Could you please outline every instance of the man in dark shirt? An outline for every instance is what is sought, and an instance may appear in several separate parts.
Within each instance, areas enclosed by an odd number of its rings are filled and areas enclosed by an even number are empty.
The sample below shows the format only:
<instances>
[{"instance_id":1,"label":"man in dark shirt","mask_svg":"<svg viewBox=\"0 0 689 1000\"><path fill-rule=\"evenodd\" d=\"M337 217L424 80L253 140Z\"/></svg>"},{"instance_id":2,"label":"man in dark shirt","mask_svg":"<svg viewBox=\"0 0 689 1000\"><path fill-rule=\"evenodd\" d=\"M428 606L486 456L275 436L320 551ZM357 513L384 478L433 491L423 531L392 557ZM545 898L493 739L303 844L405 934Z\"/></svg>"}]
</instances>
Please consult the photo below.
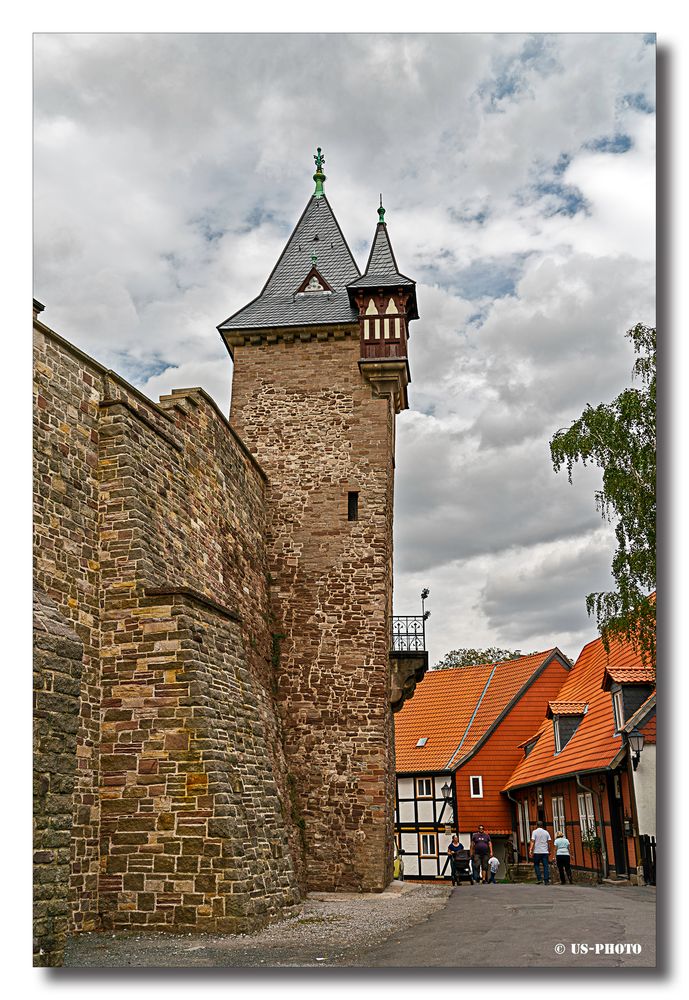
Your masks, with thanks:
<instances>
[{"instance_id":1,"label":"man in dark shirt","mask_svg":"<svg viewBox=\"0 0 689 1000\"><path fill-rule=\"evenodd\" d=\"M479 825L477 832L472 835L471 842L471 854L473 873L473 880L482 884L487 879L488 863L488 859L493 852L492 844L490 836L485 831L483 825Z\"/></svg>"}]
</instances>

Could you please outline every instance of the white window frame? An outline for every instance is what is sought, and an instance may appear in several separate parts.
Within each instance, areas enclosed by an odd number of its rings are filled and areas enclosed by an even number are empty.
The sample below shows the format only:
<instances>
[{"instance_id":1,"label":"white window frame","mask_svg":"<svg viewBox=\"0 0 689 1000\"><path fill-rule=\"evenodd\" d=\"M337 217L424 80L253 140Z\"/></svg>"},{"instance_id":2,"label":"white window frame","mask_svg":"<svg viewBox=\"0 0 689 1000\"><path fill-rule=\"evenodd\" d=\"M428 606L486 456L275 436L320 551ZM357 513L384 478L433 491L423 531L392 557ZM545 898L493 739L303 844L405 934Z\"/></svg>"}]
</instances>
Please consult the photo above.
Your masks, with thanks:
<instances>
[{"instance_id":1,"label":"white window frame","mask_svg":"<svg viewBox=\"0 0 689 1000\"><path fill-rule=\"evenodd\" d=\"M416 778L416 793L417 799L433 799L433 778ZM427 786L428 792L424 791Z\"/></svg>"},{"instance_id":2,"label":"white window frame","mask_svg":"<svg viewBox=\"0 0 689 1000\"><path fill-rule=\"evenodd\" d=\"M470 775L470 798L483 798L483 784L481 775ZM474 781L478 781L479 785L479 790L475 794L474 789Z\"/></svg>"},{"instance_id":3,"label":"white window frame","mask_svg":"<svg viewBox=\"0 0 689 1000\"><path fill-rule=\"evenodd\" d=\"M584 838L592 829L595 833L596 827L596 823L592 793L588 792L579 792L577 797L578 801L580 829Z\"/></svg>"},{"instance_id":4,"label":"white window frame","mask_svg":"<svg viewBox=\"0 0 689 1000\"><path fill-rule=\"evenodd\" d=\"M420 836L420 858L437 858L437 838L435 833L422 833Z\"/></svg>"},{"instance_id":5,"label":"white window frame","mask_svg":"<svg viewBox=\"0 0 689 1000\"><path fill-rule=\"evenodd\" d=\"M526 826L524 815L524 809L526 804L520 799L517 804L518 822L519 833L520 841L525 844L527 843Z\"/></svg>"},{"instance_id":6,"label":"white window frame","mask_svg":"<svg viewBox=\"0 0 689 1000\"><path fill-rule=\"evenodd\" d=\"M559 717L554 717L553 722L555 753L561 752L562 747L559 726Z\"/></svg>"},{"instance_id":7,"label":"white window frame","mask_svg":"<svg viewBox=\"0 0 689 1000\"><path fill-rule=\"evenodd\" d=\"M616 734L621 731L625 723L624 714L624 706L623 693L621 689L620 689L612 693L613 710L615 729Z\"/></svg>"},{"instance_id":8,"label":"white window frame","mask_svg":"<svg viewBox=\"0 0 689 1000\"><path fill-rule=\"evenodd\" d=\"M553 826L553 830L554 834L561 830L566 837L566 820L563 795L553 795L551 799Z\"/></svg>"}]
</instances>

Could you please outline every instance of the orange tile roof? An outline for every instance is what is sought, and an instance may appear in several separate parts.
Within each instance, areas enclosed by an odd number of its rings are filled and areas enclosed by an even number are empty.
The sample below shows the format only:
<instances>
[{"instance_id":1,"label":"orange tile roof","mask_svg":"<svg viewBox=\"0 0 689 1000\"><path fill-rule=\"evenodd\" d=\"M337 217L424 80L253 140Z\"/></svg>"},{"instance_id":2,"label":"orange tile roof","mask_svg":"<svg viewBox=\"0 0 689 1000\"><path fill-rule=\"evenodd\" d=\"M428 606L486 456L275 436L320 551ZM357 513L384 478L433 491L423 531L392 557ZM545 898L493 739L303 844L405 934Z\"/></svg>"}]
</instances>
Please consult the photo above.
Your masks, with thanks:
<instances>
[{"instance_id":1,"label":"orange tile roof","mask_svg":"<svg viewBox=\"0 0 689 1000\"><path fill-rule=\"evenodd\" d=\"M623 684L655 684L656 677L654 667L640 664L628 664L617 666L608 666L605 672L603 682L608 689L611 682Z\"/></svg>"},{"instance_id":2,"label":"orange tile roof","mask_svg":"<svg viewBox=\"0 0 689 1000\"><path fill-rule=\"evenodd\" d=\"M496 723L501 714L519 692L533 677L556 650L550 650L499 663L429 671L418 685L412 699L406 702L395 718L396 771L417 773L446 770L459 765ZM417 748L417 741L424 736L428 739L425 747Z\"/></svg>"},{"instance_id":3,"label":"orange tile roof","mask_svg":"<svg viewBox=\"0 0 689 1000\"><path fill-rule=\"evenodd\" d=\"M652 717L648 719L648 721L639 727L640 731L643 733L646 743L651 744L656 744L656 716L654 712Z\"/></svg>"},{"instance_id":4,"label":"orange tile roof","mask_svg":"<svg viewBox=\"0 0 689 1000\"><path fill-rule=\"evenodd\" d=\"M612 643L608 658L600 638L586 644L558 695L557 702L588 702L588 709L575 733L560 753L555 755L553 722L546 717L538 731L539 739L530 754L519 763L505 786L509 789L547 780L578 771L594 770L607 767L622 748L622 736L614 732L615 727L611 695L601 686L606 670L637 669L641 667L640 657L627 642Z\"/></svg>"},{"instance_id":5,"label":"orange tile roof","mask_svg":"<svg viewBox=\"0 0 689 1000\"><path fill-rule=\"evenodd\" d=\"M586 713L588 705L587 701L578 701L556 700L549 702L547 714L549 718L555 715L577 715Z\"/></svg>"}]
</instances>

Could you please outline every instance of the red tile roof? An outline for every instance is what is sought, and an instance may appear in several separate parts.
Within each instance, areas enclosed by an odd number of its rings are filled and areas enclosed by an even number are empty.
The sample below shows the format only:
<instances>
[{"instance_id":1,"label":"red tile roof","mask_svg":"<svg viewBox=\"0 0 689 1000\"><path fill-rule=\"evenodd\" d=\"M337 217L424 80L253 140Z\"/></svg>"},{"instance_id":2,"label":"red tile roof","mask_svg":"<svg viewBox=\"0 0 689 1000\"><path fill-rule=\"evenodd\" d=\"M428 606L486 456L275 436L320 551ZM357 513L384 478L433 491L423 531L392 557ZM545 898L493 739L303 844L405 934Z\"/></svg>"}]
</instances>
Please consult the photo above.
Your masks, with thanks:
<instances>
[{"instance_id":1,"label":"red tile roof","mask_svg":"<svg viewBox=\"0 0 689 1000\"><path fill-rule=\"evenodd\" d=\"M605 672L603 682L604 686L609 689L611 682L623 684L655 684L656 678L653 666L647 666L640 664L628 664L617 666L608 666Z\"/></svg>"},{"instance_id":2,"label":"red tile roof","mask_svg":"<svg viewBox=\"0 0 689 1000\"><path fill-rule=\"evenodd\" d=\"M457 767L477 746L480 740L488 734L513 699L557 650L553 649L505 662L433 671L429 671L418 685L412 699L406 702L395 718L396 771L420 773ZM417 740L427 736L426 746L417 749Z\"/></svg>"},{"instance_id":3,"label":"red tile roof","mask_svg":"<svg viewBox=\"0 0 689 1000\"><path fill-rule=\"evenodd\" d=\"M585 646L558 694L557 702L588 703L588 710L574 734L559 754L555 754L553 722L546 717L536 734L540 737L530 754L519 763L504 788L509 789L547 780L579 771L596 770L608 766L622 747L622 736L615 731L611 694L601 686L606 671L617 671L621 668L633 670L641 670L640 657L627 642L612 643L609 656L605 652L601 639L596 639Z\"/></svg>"},{"instance_id":4,"label":"red tile roof","mask_svg":"<svg viewBox=\"0 0 689 1000\"><path fill-rule=\"evenodd\" d=\"M583 715L586 711L588 706L588 702L582 701L555 700L549 702L547 716L550 718L555 715Z\"/></svg>"}]
</instances>

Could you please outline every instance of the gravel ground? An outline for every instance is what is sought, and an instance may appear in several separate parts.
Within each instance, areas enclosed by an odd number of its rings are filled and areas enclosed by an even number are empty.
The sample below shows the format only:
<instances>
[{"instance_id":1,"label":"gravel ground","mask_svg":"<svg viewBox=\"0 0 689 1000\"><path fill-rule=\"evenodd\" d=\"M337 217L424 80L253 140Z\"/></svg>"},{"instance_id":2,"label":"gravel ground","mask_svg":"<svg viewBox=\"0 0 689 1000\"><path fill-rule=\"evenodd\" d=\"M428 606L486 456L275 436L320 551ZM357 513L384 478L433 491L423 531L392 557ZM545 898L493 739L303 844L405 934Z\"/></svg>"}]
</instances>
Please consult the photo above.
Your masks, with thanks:
<instances>
[{"instance_id":1,"label":"gravel ground","mask_svg":"<svg viewBox=\"0 0 689 1000\"><path fill-rule=\"evenodd\" d=\"M377 894L323 893L308 894L300 915L272 925L255 934L216 936L212 935L128 934L81 934L68 941L65 958L65 967L304 967L345 964L350 953L369 949L412 927L445 907L451 891L447 887L394 882L385 892Z\"/></svg>"}]
</instances>

